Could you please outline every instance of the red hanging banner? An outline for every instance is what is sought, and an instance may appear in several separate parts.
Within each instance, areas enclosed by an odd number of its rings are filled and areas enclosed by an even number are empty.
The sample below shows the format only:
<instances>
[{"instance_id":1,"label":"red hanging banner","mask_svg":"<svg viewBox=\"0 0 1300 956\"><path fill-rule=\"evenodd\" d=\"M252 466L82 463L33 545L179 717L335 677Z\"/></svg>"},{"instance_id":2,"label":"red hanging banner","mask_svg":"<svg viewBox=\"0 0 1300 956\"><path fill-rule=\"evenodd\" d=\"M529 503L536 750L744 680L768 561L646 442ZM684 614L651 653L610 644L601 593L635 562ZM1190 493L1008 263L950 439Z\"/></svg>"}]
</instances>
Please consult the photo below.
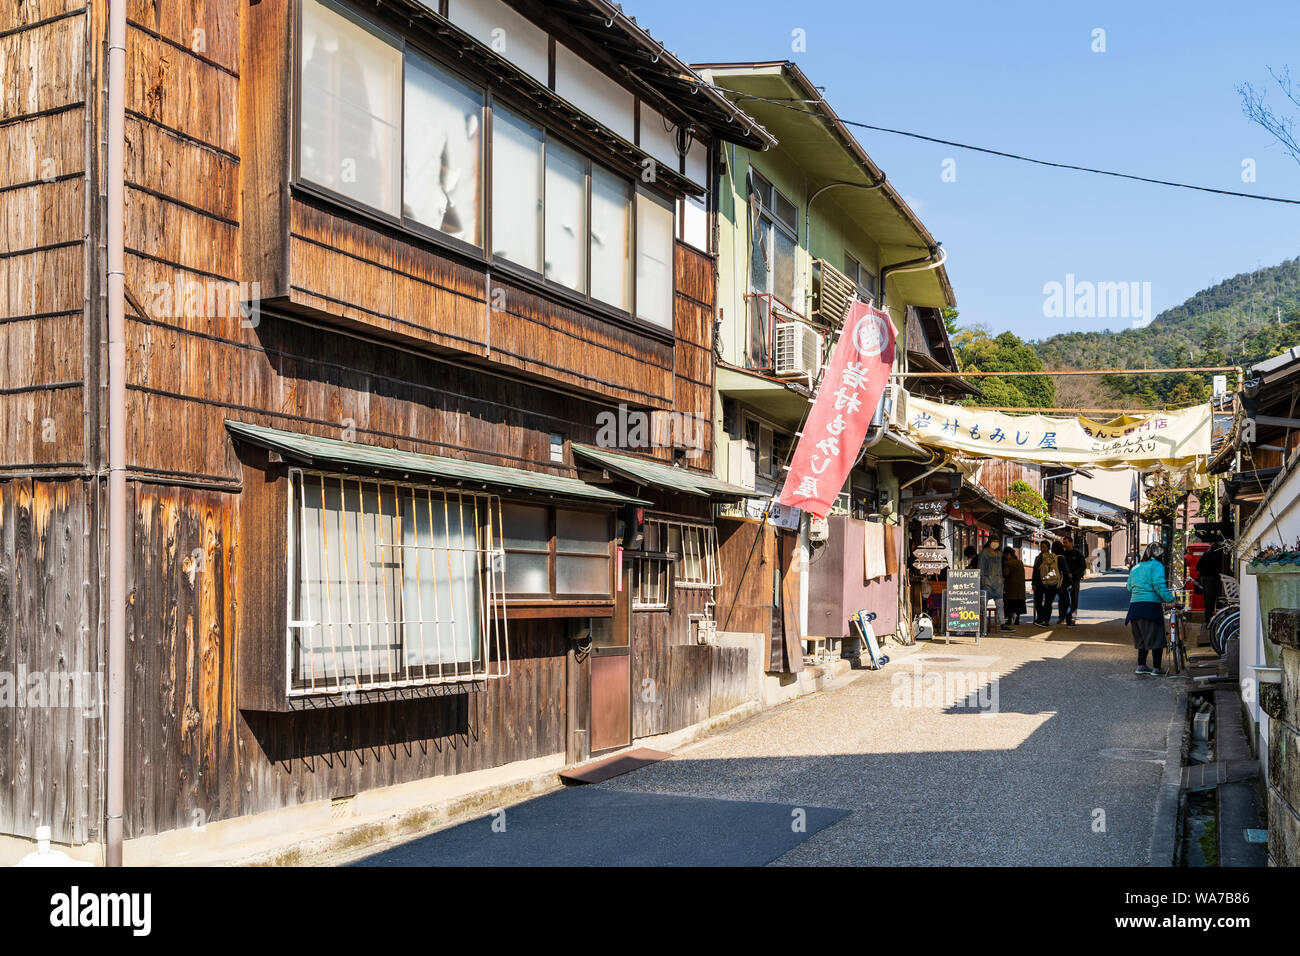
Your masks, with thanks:
<instances>
[{"instance_id":1,"label":"red hanging banner","mask_svg":"<svg viewBox=\"0 0 1300 956\"><path fill-rule=\"evenodd\" d=\"M859 301L855 302L846 321L795 450L778 503L803 510L815 516L826 516L839 494L856 459L892 369L895 333L889 314Z\"/></svg>"}]
</instances>

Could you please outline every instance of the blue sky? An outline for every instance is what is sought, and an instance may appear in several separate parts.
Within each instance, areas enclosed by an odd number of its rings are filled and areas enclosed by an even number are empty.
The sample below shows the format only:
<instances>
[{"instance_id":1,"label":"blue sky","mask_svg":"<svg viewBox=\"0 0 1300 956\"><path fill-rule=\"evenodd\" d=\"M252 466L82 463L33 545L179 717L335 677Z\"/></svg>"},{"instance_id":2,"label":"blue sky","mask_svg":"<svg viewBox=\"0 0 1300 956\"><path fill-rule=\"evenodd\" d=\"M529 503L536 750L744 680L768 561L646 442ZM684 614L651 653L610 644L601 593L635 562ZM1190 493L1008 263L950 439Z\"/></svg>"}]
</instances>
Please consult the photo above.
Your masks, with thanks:
<instances>
[{"instance_id":1,"label":"blue sky","mask_svg":"<svg viewBox=\"0 0 1300 956\"><path fill-rule=\"evenodd\" d=\"M626 0L623 7L669 47L689 61L793 59L821 87L840 117L1042 158L1221 188L1300 199L1300 166L1242 113L1236 87L1241 81L1269 87L1269 100L1279 108L1286 102L1266 69L1289 65L1300 78L1300 5L1290 2L1003 2L857 3L844 0L654 0ZM1035 339L1069 329L1127 328L1132 318L1047 318L1043 286L1052 281L1149 282L1154 315L1219 280L1300 255L1300 206L1258 202L1039 167L871 131L853 131L946 249L963 325L977 322ZM791 51L794 29L806 31L806 52ZM955 158L956 181L941 181L942 163ZM1242 162L1255 160L1256 182L1242 182ZM1105 29L1105 52L1093 52L1093 30Z\"/></svg>"}]
</instances>

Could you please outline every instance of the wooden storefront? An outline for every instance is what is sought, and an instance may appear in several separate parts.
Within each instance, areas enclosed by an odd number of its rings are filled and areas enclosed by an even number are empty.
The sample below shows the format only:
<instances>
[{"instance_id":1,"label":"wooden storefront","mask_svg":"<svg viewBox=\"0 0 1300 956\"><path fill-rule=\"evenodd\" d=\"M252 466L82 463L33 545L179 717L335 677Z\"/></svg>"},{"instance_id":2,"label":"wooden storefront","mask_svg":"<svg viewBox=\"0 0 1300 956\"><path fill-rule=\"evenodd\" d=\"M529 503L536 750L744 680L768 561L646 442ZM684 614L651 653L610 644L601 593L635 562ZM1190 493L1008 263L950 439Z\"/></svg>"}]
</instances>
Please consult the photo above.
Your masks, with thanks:
<instances>
[{"instance_id":1,"label":"wooden storefront","mask_svg":"<svg viewBox=\"0 0 1300 956\"><path fill-rule=\"evenodd\" d=\"M561 286L475 246L304 181L296 155L302 0L199 0L183 5L131 3L127 38L126 327L128 526L125 834L130 838L541 757L581 758L591 729L590 662L580 651L583 622L613 619L617 604L614 531L620 503L520 486L498 476L473 491L537 510L564 508L608 523L609 593L580 600L557 594L479 607L509 617L509 676L470 682L414 681L392 693L282 703L291 582L286 568L292 470L310 466L232 434L228 421L356 447L358 466L322 469L340 480L465 489L455 478L423 479L396 466L367 463L368 449L447 459L579 483L571 445L597 442L602 415L685 411L705 429L685 469L711 474L715 260L674 228L666 245L667 315L659 325ZM55 12L23 4L0 13L0 53L44 81L4 98L5 221L24 224L6 237L0 333L11 360L0 371L6 454L0 468L0 671L88 675L95 707L0 708L0 833L29 837L48 824L57 843L103 840L103 711L106 563L106 409L101 196L104 186L104 5ZM490 129L493 92L584 162L586 190L600 169L626 186L628 230L634 229L641 196L661 211L693 198L686 160L648 185L640 180L642 150L588 118L429 10L417 18L398 0L359 7L331 2L317 6L484 90L480 129ZM632 696L631 730L637 737L679 727L732 702L740 663L728 649L696 646L685 622L708 601L703 590L684 594L668 614L633 612L631 682L647 676L661 688L652 704ZM717 135L758 135L656 77L628 96L639 115L688 117L707 162ZM611 88L621 76L572 15L528 4L530 21L582 52ZM643 452L670 465L681 451L669 442ZM625 252L629 289L638 281L630 238Z\"/></svg>"}]
</instances>

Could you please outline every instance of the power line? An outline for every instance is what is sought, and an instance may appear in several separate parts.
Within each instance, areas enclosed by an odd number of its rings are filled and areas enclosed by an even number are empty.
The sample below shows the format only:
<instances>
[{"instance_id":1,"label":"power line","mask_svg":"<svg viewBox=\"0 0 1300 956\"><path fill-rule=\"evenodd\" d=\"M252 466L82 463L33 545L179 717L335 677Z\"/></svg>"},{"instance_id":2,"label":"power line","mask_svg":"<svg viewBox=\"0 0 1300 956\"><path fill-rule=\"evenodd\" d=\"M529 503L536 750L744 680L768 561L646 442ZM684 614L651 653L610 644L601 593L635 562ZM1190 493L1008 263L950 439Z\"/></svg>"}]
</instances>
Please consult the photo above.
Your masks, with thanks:
<instances>
[{"instance_id":1,"label":"power line","mask_svg":"<svg viewBox=\"0 0 1300 956\"><path fill-rule=\"evenodd\" d=\"M935 378L960 376L964 378L977 377L1017 377L1040 376L1089 375L1122 375L1182 373L1241 372L1241 367L1225 365L1220 366L1165 368L1105 369L1056 369L1013 371L978 371L974 370L957 372L901 372L891 373L889 377L897 379L918 378Z\"/></svg>"},{"instance_id":2,"label":"power line","mask_svg":"<svg viewBox=\"0 0 1300 956\"><path fill-rule=\"evenodd\" d=\"M912 132L834 117L837 121L845 125L886 133L1043 166L1089 173L1234 197L1288 204L1300 205L1300 199L1285 198L1209 187L1072 164L1044 160L1005 151L951 141ZM737 93L736 98L760 101L812 116L831 118L822 113L801 109L793 104L815 104L823 101L798 99L784 100Z\"/></svg>"}]
</instances>

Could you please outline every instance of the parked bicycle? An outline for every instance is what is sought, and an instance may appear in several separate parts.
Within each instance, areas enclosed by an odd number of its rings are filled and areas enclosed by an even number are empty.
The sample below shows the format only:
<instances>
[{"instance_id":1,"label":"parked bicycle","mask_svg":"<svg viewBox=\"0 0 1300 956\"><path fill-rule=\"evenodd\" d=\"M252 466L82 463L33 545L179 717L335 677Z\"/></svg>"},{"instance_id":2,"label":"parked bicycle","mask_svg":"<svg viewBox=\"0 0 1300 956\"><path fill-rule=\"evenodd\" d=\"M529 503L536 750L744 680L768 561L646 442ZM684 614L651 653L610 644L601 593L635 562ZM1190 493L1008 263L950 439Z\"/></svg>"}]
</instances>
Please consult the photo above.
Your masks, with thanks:
<instances>
[{"instance_id":1,"label":"parked bicycle","mask_svg":"<svg viewBox=\"0 0 1300 956\"><path fill-rule=\"evenodd\" d=\"M1179 674L1183 671L1187 658L1187 647L1185 637L1185 621L1187 598L1187 593L1183 584L1179 582L1171 588L1176 599L1169 609L1168 616L1169 626L1166 645L1168 656L1168 666L1170 674Z\"/></svg>"},{"instance_id":2,"label":"parked bicycle","mask_svg":"<svg viewBox=\"0 0 1300 956\"><path fill-rule=\"evenodd\" d=\"M1229 640L1239 637L1240 629L1240 604L1226 604L1214 613L1207 625L1208 634L1211 645L1217 655L1222 656L1226 653L1226 645Z\"/></svg>"}]
</instances>

